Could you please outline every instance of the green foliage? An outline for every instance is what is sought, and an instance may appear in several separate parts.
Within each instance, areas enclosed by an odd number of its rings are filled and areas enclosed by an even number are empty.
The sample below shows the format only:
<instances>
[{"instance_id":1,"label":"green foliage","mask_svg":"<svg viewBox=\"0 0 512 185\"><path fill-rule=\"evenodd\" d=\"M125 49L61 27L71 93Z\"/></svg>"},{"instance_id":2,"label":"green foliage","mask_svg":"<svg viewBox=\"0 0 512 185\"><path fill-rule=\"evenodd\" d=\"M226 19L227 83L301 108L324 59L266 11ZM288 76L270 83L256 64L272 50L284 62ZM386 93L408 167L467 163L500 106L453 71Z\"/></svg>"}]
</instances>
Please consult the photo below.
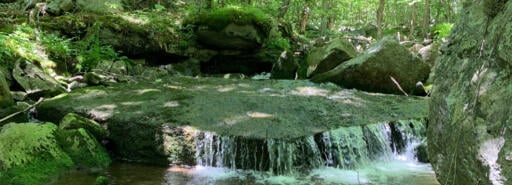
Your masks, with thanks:
<instances>
[{"instance_id":1,"label":"green foliage","mask_svg":"<svg viewBox=\"0 0 512 185\"><path fill-rule=\"evenodd\" d=\"M155 10L158 11L164 11L166 9L165 6L164 6L160 4L155 4L154 7Z\"/></svg>"},{"instance_id":2,"label":"green foliage","mask_svg":"<svg viewBox=\"0 0 512 185\"><path fill-rule=\"evenodd\" d=\"M95 181L95 185L107 185L109 184L109 180L108 177L104 176L98 176Z\"/></svg>"},{"instance_id":3,"label":"green foliage","mask_svg":"<svg viewBox=\"0 0 512 185\"><path fill-rule=\"evenodd\" d=\"M433 31L436 36L436 39L440 39L448 37L450 35L453 25L453 23L441 23L434 26L434 31Z\"/></svg>"},{"instance_id":4,"label":"green foliage","mask_svg":"<svg viewBox=\"0 0 512 185\"><path fill-rule=\"evenodd\" d=\"M57 126L51 123L38 124L32 123L24 123L22 124L12 123L3 126L0 135L0 151L2 151L0 158L0 182L7 182L7 184L19 185L30 184L41 184L47 177L74 165L70 157L60 148L54 134L57 130Z\"/></svg>"},{"instance_id":5,"label":"green foliage","mask_svg":"<svg viewBox=\"0 0 512 185\"><path fill-rule=\"evenodd\" d=\"M89 30L87 36L76 44L76 50L78 53L76 54L77 62L74 69L81 72L93 70L101 61L106 61L122 60L126 58L120 56L112 47L101 41L99 36L100 32L100 28L103 23L101 22L96 22Z\"/></svg>"},{"instance_id":6,"label":"green foliage","mask_svg":"<svg viewBox=\"0 0 512 185\"><path fill-rule=\"evenodd\" d=\"M283 51L288 51L291 49L290 42L288 39L281 37L275 37L277 38L272 38L267 41L266 46L267 48L271 49L275 49Z\"/></svg>"},{"instance_id":7,"label":"green foliage","mask_svg":"<svg viewBox=\"0 0 512 185\"><path fill-rule=\"evenodd\" d=\"M230 7L222 8L218 9L211 12L204 12L199 14L195 16L189 17L184 20L184 25L190 24L206 26L210 29L220 31L232 22L239 25L245 25L250 24L254 25L265 35L269 34L273 26L273 19L267 14L266 14L257 8L251 7L229 6Z\"/></svg>"},{"instance_id":8,"label":"green foliage","mask_svg":"<svg viewBox=\"0 0 512 185\"><path fill-rule=\"evenodd\" d=\"M12 67L17 58L21 58L37 63L42 67L46 69L52 69L60 65L65 65L66 60L70 59L72 52L69 39L65 39L57 35L45 33L26 25L18 25L13 32L8 34L4 33L0 33L0 61L3 61L7 67Z\"/></svg>"}]
</instances>

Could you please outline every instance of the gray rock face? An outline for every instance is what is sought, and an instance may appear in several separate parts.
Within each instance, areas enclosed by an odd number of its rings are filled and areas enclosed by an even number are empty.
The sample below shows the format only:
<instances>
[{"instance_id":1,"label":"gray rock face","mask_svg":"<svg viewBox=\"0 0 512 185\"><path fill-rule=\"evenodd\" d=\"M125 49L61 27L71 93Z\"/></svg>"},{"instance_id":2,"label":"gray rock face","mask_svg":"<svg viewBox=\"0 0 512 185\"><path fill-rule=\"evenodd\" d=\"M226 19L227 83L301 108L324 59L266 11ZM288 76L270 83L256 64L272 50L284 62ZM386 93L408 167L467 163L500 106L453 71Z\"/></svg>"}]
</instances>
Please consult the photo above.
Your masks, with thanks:
<instances>
[{"instance_id":1,"label":"gray rock face","mask_svg":"<svg viewBox=\"0 0 512 185\"><path fill-rule=\"evenodd\" d=\"M321 47L314 48L309 54L306 60L309 66L308 69L308 77L314 76L314 75L326 72L334 68L340 64L355 57L357 54L356 50L352 44L346 40L342 39L334 39L325 45Z\"/></svg>"},{"instance_id":2,"label":"gray rock face","mask_svg":"<svg viewBox=\"0 0 512 185\"><path fill-rule=\"evenodd\" d=\"M49 96L53 96L65 92L65 88L61 85L53 78L44 73L40 68L33 64L29 62L24 61L20 61L15 64L15 68L13 70L13 76L17 83L31 96L36 97Z\"/></svg>"},{"instance_id":3,"label":"gray rock face","mask_svg":"<svg viewBox=\"0 0 512 185\"><path fill-rule=\"evenodd\" d=\"M400 96L367 93L354 90L345 90L333 85L319 85L306 81L268 80L256 81L213 78L163 78L158 84L153 81L127 84L116 84L106 87L93 87L76 90L71 93L59 96L44 102L37 107L40 120L59 120L66 114L71 112L90 117L107 125L118 155L127 159L159 164L180 163L190 164L190 160L181 161L179 156L191 154L187 146L177 147L191 139L187 136L185 127L214 132L220 135L233 136L260 140L265 139L280 139L285 140L308 136L346 126L356 126L385 121L424 117L428 113L426 99Z\"/></svg>"},{"instance_id":4,"label":"gray rock face","mask_svg":"<svg viewBox=\"0 0 512 185\"><path fill-rule=\"evenodd\" d=\"M386 37L372 46L360 55L339 65L330 71L317 75L311 79L315 82L331 82L347 88L354 88L367 91L374 92L402 94L402 93L393 82L390 78L396 79L405 92L409 93L414 92L415 86L418 81L426 82L430 71L429 66L414 55L406 48L402 46L391 37Z\"/></svg>"},{"instance_id":5,"label":"gray rock face","mask_svg":"<svg viewBox=\"0 0 512 185\"><path fill-rule=\"evenodd\" d=\"M9 106L14 104L14 101L9 89L9 87L4 77L4 75L1 71L0 74L0 108L8 107Z\"/></svg>"},{"instance_id":6,"label":"gray rock face","mask_svg":"<svg viewBox=\"0 0 512 185\"><path fill-rule=\"evenodd\" d=\"M465 2L465 6L453 31L448 46L442 50L443 54L440 58L435 68L434 86L429 119L428 136L428 143L429 156L440 183L444 185L454 184L505 185L512 184L512 107L512 15L512 1L494 1L479 0Z\"/></svg>"},{"instance_id":7,"label":"gray rock face","mask_svg":"<svg viewBox=\"0 0 512 185\"><path fill-rule=\"evenodd\" d=\"M256 27L252 25L239 25L232 23L228 25L221 31L205 30L200 30L197 32L198 40L201 43L211 47L214 49L218 49L247 50L252 50L261 47L262 39L259 35L261 35Z\"/></svg>"},{"instance_id":8,"label":"gray rock face","mask_svg":"<svg viewBox=\"0 0 512 185\"><path fill-rule=\"evenodd\" d=\"M284 51L286 52L281 52L281 55L276 63L275 62L272 68L271 78L274 79L295 79L296 77L296 73L299 67L299 65L297 61L296 62L293 56L293 53Z\"/></svg>"}]
</instances>

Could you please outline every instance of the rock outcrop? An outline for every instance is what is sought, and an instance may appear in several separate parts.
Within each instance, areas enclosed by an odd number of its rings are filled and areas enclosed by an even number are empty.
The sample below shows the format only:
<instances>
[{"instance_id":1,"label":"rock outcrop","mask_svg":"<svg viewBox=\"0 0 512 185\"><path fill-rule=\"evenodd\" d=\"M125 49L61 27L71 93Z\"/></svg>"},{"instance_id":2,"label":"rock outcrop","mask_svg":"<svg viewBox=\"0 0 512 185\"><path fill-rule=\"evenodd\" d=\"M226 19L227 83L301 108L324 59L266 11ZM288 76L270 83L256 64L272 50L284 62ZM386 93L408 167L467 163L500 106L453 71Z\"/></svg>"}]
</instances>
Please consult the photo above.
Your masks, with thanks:
<instances>
[{"instance_id":1,"label":"rock outcrop","mask_svg":"<svg viewBox=\"0 0 512 185\"><path fill-rule=\"evenodd\" d=\"M208 78L173 77L175 78L162 78L160 82L144 82L125 84L115 84L108 87L93 87L81 89L49 99L38 106L39 119L58 121L66 114L71 112L94 119L107 125L115 151L123 159L160 164L195 164L193 158L184 160L178 156L192 155L186 144L192 138L187 136L196 129L198 130L215 132L219 135L234 136L259 140L268 138L284 140L308 136L345 126L354 126L385 121L424 117L428 111L426 99L420 98L412 98L401 96L366 93L354 90L345 90L333 85L319 85L306 81L288 81L284 80L260 81Z\"/></svg>"},{"instance_id":2,"label":"rock outcrop","mask_svg":"<svg viewBox=\"0 0 512 185\"><path fill-rule=\"evenodd\" d=\"M15 65L13 72L13 76L16 81L30 96L35 97L47 97L56 95L65 92L66 90L62 85L53 78L45 73L44 71L34 64L30 62L24 61L18 61Z\"/></svg>"},{"instance_id":3,"label":"rock outcrop","mask_svg":"<svg viewBox=\"0 0 512 185\"><path fill-rule=\"evenodd\" d=\"M339 39L334 39L330 41L324 45L320 47L313 48L306 58L306 61L309 67L308 68L307 76L309 77L326 72L334 68L340 64L346 61L351 59L357 55L357 52L355 48L351 43L346 40L338 38Z\"/></svg>"},{"instance_id":4,"label":"rock outcrop","mask_svg":"<svg viewBox=\"0 0 512 185\"><path fill-rule=\"evenodd\" d=\"M332 82L346 88L354 88L371 92L391 93L398 94L403 94L391 78L392 77L398 82L403 90L407 93L413 93L416 88L416 83L420 81L425 82L429 76L430 68L427 64L414 55L406 48L400 45L397 41L390 37L386 37L373 45L363 53L356 57L348 61L342 63L333 69L324 73L316 75L311 80L315 82Z\"/></svg>"},{"instance_id":5,"label":"rock outcrop","mask_svg":"<svg viewBox=\"0 0 512 185\"><path fill-rule=\"evenodd\" d=\"M444 185L460 184L503 185L512 184L512 108L512 80L512 1L500 1L477 0L465 2L459 20L454 27L447 47L442 49L443 55L439 58L435 68L434 86L430 108L428 132L428 147L430 160L440 183Z\"/></svg>"}]
</instances>

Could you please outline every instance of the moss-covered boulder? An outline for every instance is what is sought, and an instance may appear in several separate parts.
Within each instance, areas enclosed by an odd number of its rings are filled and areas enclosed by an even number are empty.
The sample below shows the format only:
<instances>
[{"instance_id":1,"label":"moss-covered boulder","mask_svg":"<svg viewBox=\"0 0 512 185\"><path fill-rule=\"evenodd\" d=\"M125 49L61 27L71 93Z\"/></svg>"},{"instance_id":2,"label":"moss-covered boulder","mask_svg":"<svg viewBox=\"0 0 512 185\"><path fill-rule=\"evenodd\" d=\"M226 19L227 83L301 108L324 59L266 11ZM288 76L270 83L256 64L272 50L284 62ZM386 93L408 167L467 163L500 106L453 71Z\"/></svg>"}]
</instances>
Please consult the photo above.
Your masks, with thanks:
<instances>
[{"instance_id":1,"label":"moss-covered boulder","mask_svg":"<svg viewBox=\"0 0 512 185\"><path fill-rule=\"evenodd\" d=\"M127 12L112 14L92 14L88 13L72 14L68 14L56 17L41 17L40 24L44 30L56 31L64 34L70 37L77 37L86 39L91 38L97 39L109 45L116 51L121 51L122 55L134 58L145 58L147 63L152 64L166 64L179 62L188 58L195 51L188 51L189 47L194 46L194 41L191 39L192 35L185 31L180 30L180 15L170 12L146 12L138 11L136 12Z\"/></svg>"},{"instance_id":2,"label":"moss-covered boulder","mask_svg":"<svg viewBox=\"0 0 512 185\"><path fill-rule=\"evenodd\" d=\"M235 50L251 50L260 48L266 39L268 39L270 32L275 26L275 24L270 16L255 8L243 7L230 7L214 10L216 11L202 13L196 16L189 18L185 24L191 24L196 26L197 41L200 43L212 48L222 50L226 49Z\"/></svg>"},{"instance_id":3,"label":"moss-covered boulder","mask_svg":"<svg viewBox=\"0 0 512 185\"><path fill-rule=\"evenodd\" d=\"M68 154L77 166L88 168L105 168L110 164L111 160L107 152L99 142L95 139L93 135L89 133L86 129L82 128L76 128L78 129L63 130L59 131L57 135L57 139L65 152Z\"/></svg>"},{"instance_id":4,"label":"moss-covered boulder","mask_svg":"<svg viewBox=\"0 0 512 185\"><path fill-rule=\"evenodd\" d=\"M35 0L21 0L21 6L26 10L34 8L44 7L36 4L40 3L44 3L46 12L50 13L54 15L61 15L68 12L79 12L77 11L96 13L113 13L122 11L123 9L122 0L53 0L49 1Z\"/></svg>"},{"instance_id":5,"label":"moss-covered boulder","mask_svg":"<svg viewBox=\"0 0 512 185\"><path fill-rule=\"evenodd\" d=\"M435 67L434 85L430 107L428 134L428 142L429 157L440 184L447 185L455 184L508 185L512 183L512 88L512 1L494 0L476 0L464 2L464 8L461 12L459 21L455 24L449 41Z\"/></svg>"},{"instance_id":6,"label":"moss-covered boulder","mask_svg":"<svg viewBox=\"0 0 512 185\"><path fill-rule=\"evenodd\" d=\"M15 65L13 72L13 76L16 81L30 96L35 97L44 97L53 96L61 93L66 92L66 89L58 82L53 78L47 74L37 66L27 61L18 61Z\"/></svg>"},{"instance_id":7,"label":"moss-covered boulder","mask_svg":"<svg viewBox=\"0 0 512 185\"><path fill-rule=\"evenodd\" d=\"M264 81L242 80L214 78L168 77L161 77L158 83L154 80L125 84L114 84L108 87L98 86L81 89L46 100L37 107L39 120L59 120L68 113L72 112L98 120L107 125L114 153L122 159L164 165L171 163L180 164L195 164L192 153L194 144L191 136L195 130L211 131L221 135L229 135L261 140L262 138L287 139L309 136L343 126L349 126L393 120L425 117L427 112L427 101L423 98L376 94L342 89L334 85L320 85L305 81L270 80Z\"/></svg>"},{"instance_id":8,"label":"moss-covered boulder","mask_svg":"<svg viewBox=\"0 0 512 185\"><path fill-rule=\"evenodd\" d=\"M34 184L32 185L43 184L51 176L55 175L73 166L73 161L61 148L58 143L55 135L58 130L57 126L51 123L23 123L21 124L11 123L0 127L0 180L1 184L16 185L21 185Z\"/></svg>"},{"instance_id":9,"label":"moss-covered boulder","mask_svg":"<svg viewBox=\"0 0 512 185\"><path fill-rule=\"evenodd\" d=\"M334 39L322 46L313 48L309 53L306 59L308 66L308 70L307 75L309 77L326 72L334 68L340 64L346 61L351 59L357 55L357 52L354 46L349 42L347 40L338 38L339 39Z\"/></svg>"},{"instance_id":10,"label":"moss-covered boulder","mask_svg":"<svg viewBox=\"0 0 512 185\"><path fill-rule=\"evenodd\" d=\"M0 108L4 108L10 106L14 104L14 101L10 91L9 86L7 83L5 78L3 72L0 71Z\"/></svg>"},{"instance_id":11,"label":"moss-covered boulder","mask_svg":"<svg viewBox=\"0 0 512 185\"><path fill-rule=\"evenodd\" d=\"M88 119L79 115L72 113L70 113L65 116L62 119L58 127L62 130L71 130L78 129L82 128L86 130L90 133L97 139L95 140L101 141L107 137L107 133L106 131L100 124L93 120Z\"/></svg>"},{"instance_id":12,"label":"moss-covered boulder","mask_svg":"<svg viewBox=\"0 0 512 185\"><path fill-rule=\"evenodd\" d=\"M422 61L414 55L406 48L400 45L397 41L390 37L386 37L373 45L362 54L348 61L342 63L333 69L324 73L315 76L311 79L316 82L332 82L338 85L348 88L355 88L366 91L386 93L403 94L391 78L392 77L398 82L403 90L408 93L413 93L416 88L416 83L420 81L425 82L429 76L430 68L428 64Z\"/></svg>"}]
</instances>

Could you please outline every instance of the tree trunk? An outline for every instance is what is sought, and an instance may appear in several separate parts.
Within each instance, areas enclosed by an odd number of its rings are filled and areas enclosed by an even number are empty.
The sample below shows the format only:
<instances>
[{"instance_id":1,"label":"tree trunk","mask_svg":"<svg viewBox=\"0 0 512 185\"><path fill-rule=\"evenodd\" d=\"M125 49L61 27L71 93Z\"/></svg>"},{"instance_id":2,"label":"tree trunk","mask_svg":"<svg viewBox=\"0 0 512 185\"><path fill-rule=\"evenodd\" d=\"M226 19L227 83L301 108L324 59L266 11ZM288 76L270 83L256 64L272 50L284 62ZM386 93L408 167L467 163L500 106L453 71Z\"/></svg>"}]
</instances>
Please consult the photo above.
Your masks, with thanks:
<instances>
[{"instance_id":1,"label":"tree trunk","mask_svg":"<svg viewBox=\"0 0 512 185\"><path fill-rule=\"evenodd\" d=\"M379 0L379 6L377 12L377 32L378 30L377 34L378 38L382 38L382 27L383 17L385 2L385 0Z\"/></svg>"},{"instance_id":2,"label":"tree trunk","mask_svg":"<svg viewBox=\"0 0 512 185\"><path fill-rule=\"evenodd\" d=\"M309 0L306 0L305 3L302 13L302 18L300 24L300 28L299 32L300 34L304 34L306 29L306 27L310 12L309 4Z\"/></svg>"},{"instance_id":3,"label":"tree trunk","mask_svg":"<svg viewBox=\"0 0 512 185\"><path fill-rule=\"evenodd\" d=\"M333 11L329 11L329 13L327 25L327 30L329 30L333 29L333 28L335 21L335 13ZM333 8L335 4L334 5L334 0L329 0L329 8L330 6L332 10Z\"/></svg>"},{"instance_id":4,"label":"tree trunk","mask_svg":"<svg viewBox=\"0 0 512 185\"><path fill-rule=\"evenodd\" d=\"M425 0L425 10L423 20L423 34L424 38L429 39L430 37L430 4L430 0Z\"/></svg>"},{"instance_id":5,"label":"tree trunk","mask_svg":"<svg viewBox=\"0 0 512 185\"><path fill-rule=\"evenodd\" d=\"M280 6L280 10L278 16L278 20L280 20L285 17L286 13L287 13L290 6L290 4L291 0L283 0L283 3L281 7Z\"/></svg>"},{"instance_id":6,"label":"tree trunk","mask_svg":"<svg viewBox=\"0 0 512 185\"><path fill-rule=\"evenodd\" d=\"M322 35L325 35L327 28L327 24L328 20L326 18L328 13L325 12L330 12L330 10L328 6L328 0L322 0L322 9L323 11L321 17L321 25L320 30Z\"/></svg>"},{"instance_id":7,"label":"tree trunk","mask_svg":"<svg viewBox=\"0 0 512 185\"><path fill-rule=\"evenodd\" d=\"M411 5L411 14L410 25L409 36L409 40L414 40L415 25L416 9L415 11L416 4L414 1Z\"/></svg>"}]
</instances>

